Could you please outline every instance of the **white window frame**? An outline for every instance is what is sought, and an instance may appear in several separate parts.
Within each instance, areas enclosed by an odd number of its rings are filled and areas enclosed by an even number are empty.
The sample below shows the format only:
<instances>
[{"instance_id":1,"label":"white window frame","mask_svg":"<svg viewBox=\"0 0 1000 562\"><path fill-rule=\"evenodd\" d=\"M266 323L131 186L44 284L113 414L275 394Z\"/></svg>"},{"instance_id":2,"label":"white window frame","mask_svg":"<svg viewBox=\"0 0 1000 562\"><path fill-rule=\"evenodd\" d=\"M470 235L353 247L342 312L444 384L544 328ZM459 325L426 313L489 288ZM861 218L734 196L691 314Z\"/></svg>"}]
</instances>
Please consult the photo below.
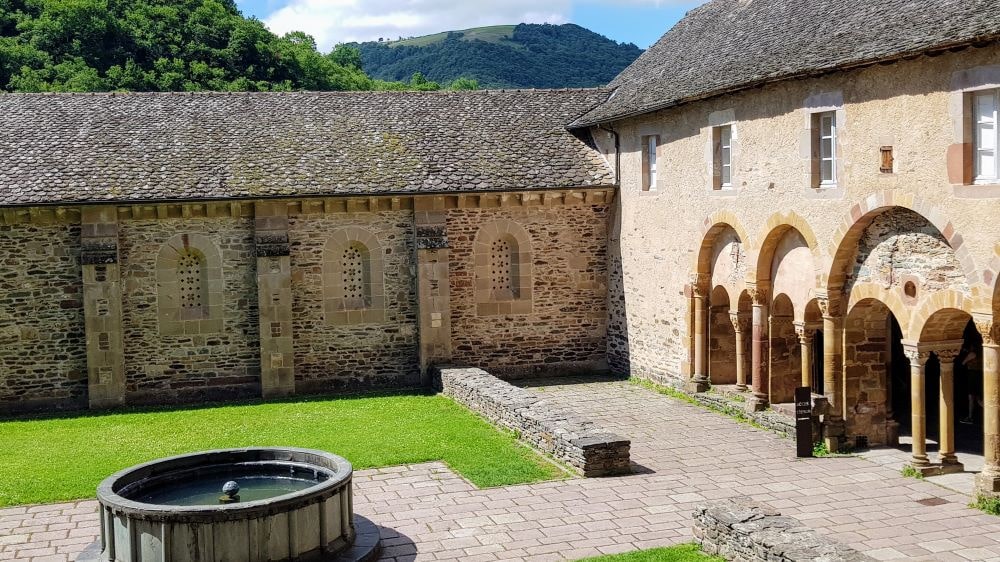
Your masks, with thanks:
<instances>
[{"instance_id":1,"label":"white window frame","mask_svg":"<svg viewBox=\"0 0 1000 562\"><path fill-rule=\"evenodd\" d=\"M732 176L732 125L723 125L719 127L719 150L718 154L719 158L720 184L720 189L730 189L733 187Z\"/></svg>"},{"instance_id":2,"label":"white window frame","mask_svg":"<svg viewBox=\"0 0 1000 562\"><path fill-rule=\"evenodd\" d=\"M973 92L972 97L974 184L994 184L1000 182L1000 163L997 152L1000 147L1000 126L998 126L998 111L1000 111L1000 90L995 89ZM980 103L985 100L990 100L992 107L991 115L984 115L980 110ZM992 155L992 169L984 169L983 160L986 154ZM984 141L988 137L992 142L992 148L984 148Z\"/></svg>"},{"instance_id":3,"label":"white window frame","mask_svg":"<svg viewBox=\"0 0 1000 562\"><path fill-rule=\"evenodd\" d=\"M643 161L645 165L643 172L643 191L657 191L657 155L659 143L659 135L648 135L643 138Z\"/></svg>"},{"instance_id":4,"label":"white window frame","mask_svg":"<svg viewBox=\"0 0 1000 562\"><path fill-rule=\"evenodd\" d=\"M821 113L817 115L817 131L819 151L819 183L820 187L835 186L837 183L837 120L835 110ZM830 172L829 177L824 177L824 163L829 162L829 168ZM830 125L829 134L824 134L827 121ZM824 150L824 142L829 140L829 151Z\"/></svg>"}]
</instances>

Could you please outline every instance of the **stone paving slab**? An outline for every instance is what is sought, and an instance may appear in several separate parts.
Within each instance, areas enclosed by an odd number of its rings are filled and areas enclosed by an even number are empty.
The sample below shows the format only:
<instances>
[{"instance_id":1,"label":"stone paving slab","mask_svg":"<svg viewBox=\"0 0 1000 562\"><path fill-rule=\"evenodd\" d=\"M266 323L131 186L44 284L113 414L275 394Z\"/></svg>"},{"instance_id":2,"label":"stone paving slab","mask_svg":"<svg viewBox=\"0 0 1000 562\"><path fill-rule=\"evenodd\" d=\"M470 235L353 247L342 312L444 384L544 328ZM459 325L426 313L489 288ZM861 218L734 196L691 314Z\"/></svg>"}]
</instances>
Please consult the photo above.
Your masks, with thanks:
<instances>
[{"instance_id":1,"label":"stone paving slab","mask_svg":"<svg viewBox=\"0 0 1000 562\"><path fill-rule=\"evenodd\" d=\"M360 471L355 474L355 505L358 512L383 526L383 560L407 561L420 560L564 560L691 541L692 511L700 501L744 495L769 504L818 531L854 547L879 560L923 560L937 562L983 560L1000 562L1000 519L968 508L968 497L924 481L903 478L894 470L861 458L795 459L793 442L623 381L567 385L565 381L545 381L538 391L632 439L632 458L641 472L632 476L570 480L478 490L440 462ZM97 536L96 501L0 509L0 560L69 561ZM917 500L943 498L945 505L925 506Z\"/></svg>"}]
</instances>

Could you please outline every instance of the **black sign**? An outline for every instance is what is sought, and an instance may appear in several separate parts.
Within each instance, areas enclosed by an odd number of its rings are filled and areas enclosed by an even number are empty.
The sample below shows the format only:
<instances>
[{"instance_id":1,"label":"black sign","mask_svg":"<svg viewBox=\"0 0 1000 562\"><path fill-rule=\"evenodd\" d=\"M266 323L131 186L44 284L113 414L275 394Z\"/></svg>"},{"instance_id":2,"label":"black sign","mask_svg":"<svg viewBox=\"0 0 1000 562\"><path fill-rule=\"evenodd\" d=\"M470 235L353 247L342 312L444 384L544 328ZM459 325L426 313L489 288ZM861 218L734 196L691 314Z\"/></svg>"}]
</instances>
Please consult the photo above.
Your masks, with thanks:
<instances>
[{"instance_id":1,"label":"black sign","mask_svg":"<svg viewBox=\"0 0 1000 562\"><path fill-rule=\"evenodd\" d=\"M797 456L801 458L813 456L811 391L811 387L797 387L795 390L795 409L796 431Z\"/></svg>"}]
</instances>

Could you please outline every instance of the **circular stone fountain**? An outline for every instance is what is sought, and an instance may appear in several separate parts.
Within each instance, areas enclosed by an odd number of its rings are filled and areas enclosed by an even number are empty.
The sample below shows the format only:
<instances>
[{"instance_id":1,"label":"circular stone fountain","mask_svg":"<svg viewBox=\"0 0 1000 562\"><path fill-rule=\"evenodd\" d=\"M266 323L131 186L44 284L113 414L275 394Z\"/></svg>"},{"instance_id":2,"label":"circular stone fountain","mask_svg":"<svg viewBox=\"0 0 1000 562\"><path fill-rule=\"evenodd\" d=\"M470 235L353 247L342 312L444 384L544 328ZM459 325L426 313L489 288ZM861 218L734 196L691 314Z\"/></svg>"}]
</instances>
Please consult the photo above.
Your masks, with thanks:
<instances>
[{"instance_id":1,"label":"circular stone fountain","mask_svg":"<svg viewBox=\"0 0 1000 562\"><path fill-rule=\"evenodd\" d=\"M100 506L101 539L82 554L78 561L109 562L184 561L200 562L349 561L375 559L379 549L379 529L370 521L352 513L352 466L344 458L321 451L295 448L254 448L217 450L171 457L131 467L106 478L96 492Z\"/></svg>"}]
</instances>

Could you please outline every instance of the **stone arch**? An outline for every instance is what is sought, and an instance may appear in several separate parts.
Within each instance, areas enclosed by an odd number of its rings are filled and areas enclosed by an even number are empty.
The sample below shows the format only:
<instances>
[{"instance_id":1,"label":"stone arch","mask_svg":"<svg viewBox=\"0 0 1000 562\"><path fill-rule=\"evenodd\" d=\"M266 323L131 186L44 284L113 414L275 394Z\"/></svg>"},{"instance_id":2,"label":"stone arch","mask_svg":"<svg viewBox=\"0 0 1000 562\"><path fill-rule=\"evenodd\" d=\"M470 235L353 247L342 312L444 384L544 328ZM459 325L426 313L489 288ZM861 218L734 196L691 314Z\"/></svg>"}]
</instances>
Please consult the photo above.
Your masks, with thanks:
<instances>
[{"instance_id":1,"label":"stone arch","mask_svg":"<svg viewBox=\"0 0 1000 562\"><path fill-rule=\"evenodd\" d=\"M780 223L763 238L764 242L759 250L755 266L756 286L769 289L772 295L786 294L794 306L796 316L794 320L801 321L807 303L815 297L815 238L806 236L793 225L786 223Z\"/></svg>"},{"instance_id":2,"label":"stone arch","mask_svg":"<svg viewBox=\"0 0 1000 562\"><path fill-rule=\"evenodd\" d=\"M872 300L877 301L891 312L901 328L904 339L911 339L910 325L914 310L905 305L897 293L890 291L882 286L871 283L860 283L853 286L847 304L847 315L859 303L866 300Z\"/></svg>"},{"instance_id":3,"label":"stone arch","mask_svg":"<svg viewBox=\"0 0 1000 562\"><path fill-rule=\"evenodd\" d=\"M531 312L533 279L532 272L532 243L527 231L519 224L511 220L501 219L482 225L477 232L473 247L475 270L475 298L478 314L487 315L527 314Z\"/></svg>"},{"instance_id":4,"label":"stone arch","mask_svg":"<svg viewBox=\"0 0 1000 562\"><path fill-rule=\"evenodd\" d=\"M160 335L174 335L221 332L223 328L223 296L224 286L221 254L213 241L205 236L193 233L182 233L172 237L161 246L156 258L157 301Z\"/></svg>"},{"instance_id":5,"label":"stone arch","mask_svg":"<svg viewBox=\"0 0 1000 562\"><path fill-rule=\"evenodd\" d=\"M704 219L702 230L702 243L695 257L693 268L696 273L707 274L711 271L713 252L717 237L722 233L728 230L732 231L744 246L750 243L750 239L745 229L732 212L728 211L719 211Z\"/></svg>"},{"instance_id":6,"label":"stone arch","mask_svg":"<svg viewBox=\"0 0 1000 562\"><path fill-rule=\"evenodd\" d=\"M770 216L762 228L758 238L760 242L754 257L754 266L751 270L757 283L761 283L761 279L768 279L766 270L770 267L777 245L790 230L796 231L812 255L813 263L818 265L821 261L819 253L820 249L817 239L811 227L805 219L793 212L787 213L777 213ZM818 270L810 272L818 277Z\"/></svg>"},{"instance_id":7,"label":"stone arch","mask_svg":"<svg viewBox=\"0 0 1000 562\"><path fill-rule=\"evenodd\" d=\"M928 223L933 226L952 249L970 288L977 286L980 278L970 252L965 246L963 237L937 207L910 193L894 190L874 194L853 206L832 239L832 244L828 249L828 254L832 257L828 270L819 284L830 293L843 293L848 276L853 270L852 261L862 236L876 218L893 209L906 209L920 216Z\"/></svg>"},{"instance_id":8,"label":"stone arch","mask_svg":"<svg viewBox=\"0 0 1000 562\"><path fill-rule=\"evenodd\" d=\"M921 343L928 343L963 340L966 327L972 319L972 315L963 308L966 300L964 296L952 293L940 295L942 299L927 303L917 313L911 322L915 322L911 327L912 333L919 335L917 340Z\"/></svg>"},{"instance_id":9,"label":"stone arch","mask_svg":"<svg viewBox=\"0 0 1000 562\"><path fill-rule=\"evenodd\" d=\"M340 228L328 238L323 251L323 291L324 313L327 324L338 325L374 323L384 321L385 299L382 248L377 238L368 230L354 226Z\"/></svg>"}]
</instances>

